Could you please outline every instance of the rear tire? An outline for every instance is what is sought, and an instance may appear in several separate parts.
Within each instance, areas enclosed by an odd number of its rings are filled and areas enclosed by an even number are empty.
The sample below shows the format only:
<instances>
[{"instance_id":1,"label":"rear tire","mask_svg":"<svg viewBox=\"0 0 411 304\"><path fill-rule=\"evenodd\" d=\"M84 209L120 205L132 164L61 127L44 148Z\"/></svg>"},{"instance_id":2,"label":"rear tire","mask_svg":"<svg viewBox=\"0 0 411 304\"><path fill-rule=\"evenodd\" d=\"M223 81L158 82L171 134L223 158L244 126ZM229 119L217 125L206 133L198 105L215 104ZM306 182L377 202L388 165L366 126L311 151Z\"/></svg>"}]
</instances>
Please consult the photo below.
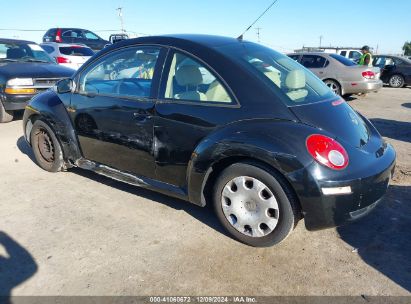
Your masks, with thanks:
<instances>
[{"instance_id":1,"label":"rear tire","mask_svg":"<svg viewBox=\"0 0 411 304\"><path fill-rule=\"evenodd\" d=\"M3 103L0 100L0 123L5 123L10 122L12 121L14 117L14 113L13 111L9 111L5 110Z\"/></svg>"},{"instance_id":2,"label":"rear tire","mask_svg":"<svg viewBox=\"0 0 411 304\"><path fill-rule=\"evenodd\" d=\"M404 86L405 82L404 78L400 75L396 74L394 75L392 75L389 79L389 83L390 87L395 88L402 88Z\"/></svg>"},{"instance_id":3,"label":"rear tire","mask_svg":"<svg viewBox=\"0 0 411 304\"><path fill-rule=\"evenodd\" d=\"M40 120L36 120L33 125L31 133L30 138L31 145L37 162L40 167L45 170L51 172L57 172L61 171L64 167L64 161L62 151L60 144L55 135L52 129L44 122Z\"/></svg>"},{"instance_id":4,"label":"rear tire","mask_svg":"<svg viewBox=\"0 0 411 304\"><path fill-rule=\"evenodd\" d=\"M299 219L299 210L291 192L281 176L274 172L269 171L251 163L236 163L225 169L218 178L214 187L214 210L220 222L231 236L237 240L248 245L258 247L266 247L277 244L286 239L288 235L292 232Z\"/></svg>"},{"instance_id":5,"label":"rear tire","mask_svg":"<svg viewBox=\"0 0 411 304\"><path fill-rule=\"evenodd\" d=\"M336 95L341 96L341 87L339 83L333 80L329 79L328 79L323 82L336 94Z\"/></svg>"}]
</instances>

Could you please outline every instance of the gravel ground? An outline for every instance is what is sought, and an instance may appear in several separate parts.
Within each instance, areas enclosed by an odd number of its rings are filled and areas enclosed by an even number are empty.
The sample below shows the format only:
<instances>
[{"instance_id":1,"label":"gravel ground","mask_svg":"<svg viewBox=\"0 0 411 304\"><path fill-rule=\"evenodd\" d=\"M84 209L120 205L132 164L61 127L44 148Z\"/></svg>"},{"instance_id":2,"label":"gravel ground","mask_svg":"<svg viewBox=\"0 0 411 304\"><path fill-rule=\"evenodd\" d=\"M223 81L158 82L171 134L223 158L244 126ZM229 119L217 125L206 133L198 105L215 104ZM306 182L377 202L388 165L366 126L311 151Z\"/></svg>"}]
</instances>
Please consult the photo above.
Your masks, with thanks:
<instances>
[{"instance_id":1,"label":"gravel ground","mask_svg":"<svg viewBox=\"0 0 411 304\"><path fill-rule=\"evenodd\" d=\"M394 180L383 203L366 218L345 227L314 232L307 232L302 221L285 242L275 247L263 249L247 247L226 236L211 211L171 198L124 184L78 169L63 173L53 174L42 171L33 161L29 148L22 138L21 120L0 125L0 271L0 295L410 295L411 289L411 156L411 88L395 89L385 88L377 94L349 101L353 106L373 121L381 133L398 151L398 164Z\"/></svg>"}]
</instances>

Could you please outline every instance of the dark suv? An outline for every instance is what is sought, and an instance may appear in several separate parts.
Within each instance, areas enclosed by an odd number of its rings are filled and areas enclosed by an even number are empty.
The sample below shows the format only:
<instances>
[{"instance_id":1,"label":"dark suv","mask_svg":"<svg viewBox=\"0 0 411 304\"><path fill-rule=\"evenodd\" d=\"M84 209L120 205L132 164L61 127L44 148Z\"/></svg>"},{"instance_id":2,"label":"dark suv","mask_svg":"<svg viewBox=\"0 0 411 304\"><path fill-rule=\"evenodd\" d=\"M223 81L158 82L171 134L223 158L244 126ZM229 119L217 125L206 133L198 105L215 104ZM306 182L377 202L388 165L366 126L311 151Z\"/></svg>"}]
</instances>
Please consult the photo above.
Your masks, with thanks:
<instances>
[{"instance_id":1,"label":"dark suv","mask_svg":"<svg viewBox=\"0 0 411 304\"><path fill-rule=\"evenodd\" d=\"M71 43L82 44L86 45L92 49L98 51L104 48L104 47L111 42L103 39L94 33L88 30L76 28L52 28L47 31L43 37L43 42Z\"/></svg>"}]
</instances>

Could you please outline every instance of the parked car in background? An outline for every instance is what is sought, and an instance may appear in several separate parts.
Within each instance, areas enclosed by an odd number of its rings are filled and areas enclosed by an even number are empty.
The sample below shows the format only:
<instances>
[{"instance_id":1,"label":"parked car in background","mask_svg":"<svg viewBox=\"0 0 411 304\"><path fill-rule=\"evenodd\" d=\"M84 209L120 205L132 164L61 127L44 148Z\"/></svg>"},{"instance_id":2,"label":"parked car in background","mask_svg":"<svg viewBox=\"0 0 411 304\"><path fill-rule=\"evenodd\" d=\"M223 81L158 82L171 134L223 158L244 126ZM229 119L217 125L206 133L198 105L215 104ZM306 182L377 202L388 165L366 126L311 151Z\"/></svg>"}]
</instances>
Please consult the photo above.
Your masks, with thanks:
<instances>
[{"instance_id":1,"label":"parked car in background","mask_svg":"<svg viewBox=\"0 0 411 304\"><path fill-rule=\"evenodd\" d=\"M14 115L14 111L24 109L28 101L37 93L42 92L55 85L58 80L72 76L74 70L57 65L51 57L36 43L29 41L6 39L0 39L0 123L8 122L12 120Z\"/></svg>"},{"instance_id":2,"label":"parked car in background","mask_svg":"<svg viewBox=\"0 0 411 304\"><path fill-rule=\"evenodd\" d=\"M380 79L380 70L377 68L362 66L358 65L346 58L337 54L319 53L305 53L297 53L287 55L309 69L329 87L330 87L335 94L343 96L346 95L357 94L378 91L383 85Z\"/></svg>"},{"instance_id":3,"label":"parked car in background","mask_svg":"<svg viewBox=\"0 0 411 304\"><path fill-rule=\"evenodd\" d=\"M85 45L67 44L61 43L49 42L47 43L42 43L41 46L58 64L77 70L80 67L89 59L94 55L94 51L90 48Z\"/></svg>"},{"instance_id":4,"label":"parked car in background","mask_svg":"<svg viewBox=\"0 0 411 304\"><path fill-rule=\"evenodd\" d=\"M98 51L102 49L111 42L103 39L96 34L90 31L85 29L73 28L52 28L45 33L43 37L43 42L52 42L74 44L83 44L88 46L93 50Z\"/></svg>"},{"instance_id":5,"label":"parked car in background","mask_svg":"<svg viewBox=\"0 0 411 304\"><path fill-rule=\"evenodd\" d=\"M411 60L404 57L391 55L375 55L373 61L373 65L381 69L381 78L384 83L389 85L394 88L400 88L411 84Z\"/></svg>"},{"instance_id":6,"label":"parked car in background","mask_svg":"<svg viewBox=\"0 0 411 304\"><path fill-rule=\"evenodd\" d=\"M233 38L198 35L174 35L124 40L109 47L85 66L81 67L72 78L60 81L54 90L36 96L26 109L23 120L25 137L31 146L39 166L48 171L55 172L73 166L93 171L127 183L151 189L180 198L201 206L212 204L218 219L230 234L240 241L253 246L268 246L282 242L303 216L308 230L323 229L355 220L369 213L378 203L386 191L395 165L396 154L392 146L384 141L371 123L353 109L308 70L288 57L261 45ZM160 214L146 214L153 218L153 230Z\"/></svg>"},{"instance_id":7,"label":"parked car in background","mask_svg":"<svg viewBox=\"0 0 411 304\"><path fill-rule=\"evenodd\" d=\"M347 58L356 63L358 63L359 60L362 55L360 48L337 47L336 47L303 47L302 49L296 50L295 49L295 53L306 53L308 52L313 53L317 53L321 52L322 53L337 54Z\"/></svg>"}]
</instances>

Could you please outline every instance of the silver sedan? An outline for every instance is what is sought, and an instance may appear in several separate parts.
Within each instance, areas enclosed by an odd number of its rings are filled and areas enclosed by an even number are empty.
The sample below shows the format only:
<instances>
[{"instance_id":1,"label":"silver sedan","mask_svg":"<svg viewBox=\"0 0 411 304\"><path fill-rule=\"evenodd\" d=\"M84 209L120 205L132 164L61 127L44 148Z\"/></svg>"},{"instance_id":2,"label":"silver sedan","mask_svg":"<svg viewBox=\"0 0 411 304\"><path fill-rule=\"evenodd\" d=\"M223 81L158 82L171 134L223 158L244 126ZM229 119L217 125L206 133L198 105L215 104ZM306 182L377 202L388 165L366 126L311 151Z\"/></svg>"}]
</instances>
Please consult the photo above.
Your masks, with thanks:
<instances>
[{"instance_id":1,"label":"silver sedan","mask_svg":"<svg viewBox=\"0 0 411 304\"><path fill-rule=\"evenodd\" d=\"M322 80L337 94L342 96L346 95L366 93L378 91L384 85L380 79L380 69L374 67L360 66L348 59L337 54L319 53L306 53L290 54L288 56L297 61L304 66L309 69L318 77Z\"/></svg>"}]
</instances>

